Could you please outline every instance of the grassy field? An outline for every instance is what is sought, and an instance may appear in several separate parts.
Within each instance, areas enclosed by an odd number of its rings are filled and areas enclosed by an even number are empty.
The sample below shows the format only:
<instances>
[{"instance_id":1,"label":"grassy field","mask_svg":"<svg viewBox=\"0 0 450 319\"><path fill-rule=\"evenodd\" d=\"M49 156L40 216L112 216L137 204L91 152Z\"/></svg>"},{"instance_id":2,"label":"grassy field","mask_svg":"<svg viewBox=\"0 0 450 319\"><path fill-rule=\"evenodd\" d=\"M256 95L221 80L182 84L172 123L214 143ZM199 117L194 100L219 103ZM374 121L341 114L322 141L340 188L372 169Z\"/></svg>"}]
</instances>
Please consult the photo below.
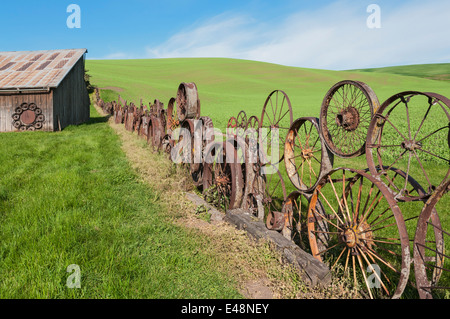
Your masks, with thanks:
<instances>
[{"instance_id":1,"label":"grassy field","mask_svg":"<svg viewBox=\"0 0 450 319\"><path fill-rule=\"evenodd\" d=\"M381 104L393 94L405 91L435 92L445 96L450 96L450 83L446 81L448 77L449 64L439 65L417 66L345 71L333 71L296 68L253 61L211 58L207 59L120 60L112 61L87 61L87 68L92 77L92 82L99 87L107 89L105 93L112 99L116 99L115 95L119 94L127 100L137 103L142 98L145 104L159 98L164 104L176 94L178 86L181 82L196 82L202 106L201 114L212 118L215 127L224 131L229 117L237 115L240 110L245 110L247 116L254 115L261 116L263 105L268 95L275 90L283 90L288 96L292 104L294 120L300 117L311 116L318 117L323 98L330 87L341 80L358 80L366 83L375 91ZM367 167L366 160L364 156L353 159L343 159L335 157L334 167L342 166L363 169ZM420 213L421 205L401 204L405 218ZM448 165L433 163L433 175L440 176L446 172ZM419 167L413 167L410 174L423 183L423 174ZM288 194L295 189L286 177L285 168L281 166ZM412 239L415 226L413 221L407 226ZM440 203L440 209L445 210L449 203L447 198ZM443 214L444 225L450 225L450 219ZM420 118L423 114L412 114L412 118ZM391 132L386 134L396 139L396 134ZM414 125L418 125L420 121L416 120Z\"/></svg>"},{"instance_id":2,"label":"grassy field","mask_svg":"<svg viewBox=\"0 0 450 319\"><path fill-rule=\"evenodd\" d=\"M217 261L208 250L199 250L198 247L208 247L210 240L173 223L174 214L168 214L156 193L144 183L132 168L121 148L120 140L103 117L92 108L91 119L89 123L76 127L69 127L60 133L5 133L0 135L1 152L0 211L0 298L195 298L241 298L234 285L234 281L219 271L215 265ZM73 264L80 266L81 289L70 289L65 285L70 274L66 267Z\"/></svg>"}]
</instances>

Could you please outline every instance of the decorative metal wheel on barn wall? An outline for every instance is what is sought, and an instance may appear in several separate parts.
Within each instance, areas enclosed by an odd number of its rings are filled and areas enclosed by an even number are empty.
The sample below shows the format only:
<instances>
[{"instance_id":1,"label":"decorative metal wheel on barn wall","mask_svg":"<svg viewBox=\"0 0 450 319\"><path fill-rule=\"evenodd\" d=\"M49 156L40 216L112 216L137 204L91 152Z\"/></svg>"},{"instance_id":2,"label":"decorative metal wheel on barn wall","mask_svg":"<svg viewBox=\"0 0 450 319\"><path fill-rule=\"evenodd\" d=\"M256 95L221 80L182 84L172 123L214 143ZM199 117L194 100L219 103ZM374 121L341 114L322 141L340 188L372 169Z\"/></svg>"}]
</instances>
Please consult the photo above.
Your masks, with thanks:
<instances>
[{"instance_id":1,"label":"decorative metal wheel on barn wall","mask_svg":"<svg viewBox=\"0 0 450 319\"><path fill-rule=\"evenodd\" d=\"M42 113L42 109L38 107L35 103L23 103L15 109L15 113L12 115L14 128L20 131L33 131L42 129L46 117Z\"/></svg>"}]
</instances>

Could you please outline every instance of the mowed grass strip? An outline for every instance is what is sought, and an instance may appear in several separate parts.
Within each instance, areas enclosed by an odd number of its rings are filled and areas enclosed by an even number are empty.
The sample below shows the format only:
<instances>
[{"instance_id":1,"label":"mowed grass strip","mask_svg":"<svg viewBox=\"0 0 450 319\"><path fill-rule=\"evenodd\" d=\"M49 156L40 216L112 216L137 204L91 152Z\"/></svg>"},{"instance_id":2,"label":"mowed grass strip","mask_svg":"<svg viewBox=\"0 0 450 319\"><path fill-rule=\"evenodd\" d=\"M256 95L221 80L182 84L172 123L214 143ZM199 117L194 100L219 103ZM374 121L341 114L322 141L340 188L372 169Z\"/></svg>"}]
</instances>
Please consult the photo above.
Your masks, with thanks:
<instances>
[{"instance_id":1,"label":"mowed grass strip","mask_svg":"<svg viewBox=\"0 0 450 319\"><path fill-rule=\"evenodd\" d=\"M238 298L242 296L233 288L233 280L216 271L213 259L206 253L208 242L205 237L196 235L173 223L161 209L154 192L141 181L129 164L121 148L120 140L103 118L92 107L90 123L76 127L69 127L59 133L6 133L0 135L0 274L0 298ZM67 280L72 273L67 272L67 267L73 264L79 265L81 276L81 289L71 289L66 286Z\"/></svg>"}]
</instances>

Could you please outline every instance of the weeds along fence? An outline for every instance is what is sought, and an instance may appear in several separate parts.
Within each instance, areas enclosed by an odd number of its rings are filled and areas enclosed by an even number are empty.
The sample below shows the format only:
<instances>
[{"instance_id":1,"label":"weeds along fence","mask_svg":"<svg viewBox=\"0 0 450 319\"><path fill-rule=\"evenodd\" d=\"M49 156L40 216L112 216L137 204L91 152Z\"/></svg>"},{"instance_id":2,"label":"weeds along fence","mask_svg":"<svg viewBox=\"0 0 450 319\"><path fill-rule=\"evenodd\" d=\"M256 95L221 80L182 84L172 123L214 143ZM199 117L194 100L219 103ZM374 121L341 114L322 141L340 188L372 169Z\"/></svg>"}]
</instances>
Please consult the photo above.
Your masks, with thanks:
<instances>
[{"instance_id":1,"label":"weeds along fence","mask_svg":"<svg viewBox=\"0 0 450 319\"><path fill-rule=\"evenodd\" d=\"M112 102L103 102L98 88L95 93L96 104L113 117L115 123L124 125L127 130L146 140L154 151L166 153L170 159L186 167L194 183L208 201L225 210L241 208L266 223L268 229L279 232L321 261L325 262L343 276L350 276L354 285L365 291L370 298L399 298L406 293L425 298L442 298L450 285L448 257L444 246L449 244L449 220L444 211L438 212L436 208L448 199L444 196L449 190L450 100L440 94L411 91L396 94L380 104L374 91L366 83L347 80L335 84L326 94L321 105L319 117L303 117L294 119L290 99L284 91L276 90L269 94L259 115L249 115L242 111L229 119L225 134L215 132L211 117L202 116L197 86L193 83L180 83L175 97L170 99L166 109L161 101L155 100L147 106L141 100L139 107L120 98ZM337 158L349 164L344 167L335 167L334 163ZM287 193L287 182L295 191ZM355 168L356 163L363 164L364 168Z\"/></svg>"}]
</instances>

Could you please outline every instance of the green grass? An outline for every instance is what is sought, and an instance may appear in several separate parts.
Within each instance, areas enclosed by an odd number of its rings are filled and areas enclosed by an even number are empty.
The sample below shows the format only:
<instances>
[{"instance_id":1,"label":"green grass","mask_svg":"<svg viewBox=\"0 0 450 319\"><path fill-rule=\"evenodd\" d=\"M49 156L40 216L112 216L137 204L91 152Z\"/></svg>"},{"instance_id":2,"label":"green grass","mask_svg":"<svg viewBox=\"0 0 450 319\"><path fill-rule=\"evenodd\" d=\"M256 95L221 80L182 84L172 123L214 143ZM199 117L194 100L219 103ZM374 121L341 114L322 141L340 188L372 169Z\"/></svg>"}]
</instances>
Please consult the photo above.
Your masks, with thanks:
<instances>
[{"instance_id":1,"label":"green grass","mask_svg":"<svg viewBox=\"0 0 450 319\"><path fill-rule=\"evenodd\" d=\"M240 294L233 288L233 280L218 272L214 266L216 261L207 251L208 239L174 224L161 207L152 190L141 181L129 164L120 146L120 140L105 120L92 107L90 123L76 127L72 126L59 133L36 132L19 134L15 133L4 133L0 135L0 177L0 298L239 298ZM66 270L71 263L79 265L81 273L81 289L70 289L65 285L70 274Z\"/></svg>"},{"instance_id":2,"label":"green grass","mask_svg":"<svg viewBox=\"0 0 450 319\"><path fill-rule=\"evenodd\" d=\"M147 103L157 98L166 104L171 97L176 96L178 85L182 82L196 82L201 102L201 115L211 117L215 127L224 132L229 118L238 114L240 110L245 110L248 117L252 115L261 116L263 105L268 95L275 90L284 90L289 97L293 110L294 120L300 117L319 117L319 112L323 98L331 86L342 80L358 80L366 83L375 91L381 104L395 93L407 91L435 92L450 98L450 64L437 64L348 71L329 71L290 67L253 61L215 58L206 58L202 59L174 59L86 61L93 83L99 87L107 87L128 100L137 104L141 98ZM365 156L352 159L343 159L335 157L334 167L350 167L364 170L367 166ZM419 203L401 205L405 216L416 214L421 208ZM433 176L443 176L449 166L434 163L430 163ZM422 170L415 166L409 173L422 182L423 178ZM287 194L295 189L286 176L283 165L281 169L286 184ZM450 221L446 214L440 214L445 228L449 229ZM440 203L441 207L448 207L449 201L447 196ZM395 132L389 132L385 136L394 138L398 137ZM413 238L414 226L409 226L410 238ZM422 114L413 114L414 118L421 118ZM114 95L108 92L108 98Z\"/></svg>"}]
</instances>

